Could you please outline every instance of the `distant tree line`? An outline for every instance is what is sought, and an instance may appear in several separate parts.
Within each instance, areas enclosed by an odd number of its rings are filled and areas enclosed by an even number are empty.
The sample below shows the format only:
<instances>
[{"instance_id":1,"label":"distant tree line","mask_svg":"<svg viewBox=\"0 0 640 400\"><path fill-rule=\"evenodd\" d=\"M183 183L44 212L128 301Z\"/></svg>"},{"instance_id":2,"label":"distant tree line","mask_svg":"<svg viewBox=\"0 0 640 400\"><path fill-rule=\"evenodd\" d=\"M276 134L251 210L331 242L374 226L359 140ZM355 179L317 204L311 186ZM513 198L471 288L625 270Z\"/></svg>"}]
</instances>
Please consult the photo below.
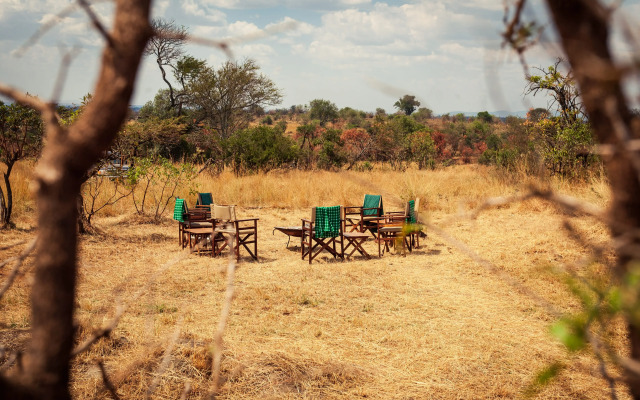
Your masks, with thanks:
<instances>
[{"instance_id":1,"label":"distant tree line","mask_svg":"<svg viewBox=\"0 0 640 400\"><path fill-rule=\"evenodd\" d=\"M150 46L148 52L155 54L168 88L163 89L137 112L132 111L111 148L85 178L86 186L115 156L131 164L117 200L130 192L135 198L137 191L143 191L142 203L135 205L141 214L145 213L146 192L140 182L148 182L145 174L155 173L164 178L170 194L179 188L178 181L192 178L197 164L215 173L230 167L237 175L282 168L342 170L368 170L381 163L399 171L413 165L421 169L461 163L481 163L509 170L520 169L533 174L557 174L573 178L582 176L600 162L591 150L593 138L579 101L579 97L570 75L559 73L561 60L551 67L538 69L542 74L527 77L527 91L534 95L541 92L552 96L551 109L531 109L526 119L510 116L503 120L483 111L471 118L461 114L435 117L430 109L422 107L414 96L405 95L394 104L398 111L389 115L381 108L371 113L347 107L340 109L328 99L313 99L308 104L264 110L281 102L280 89L260 72L254 60L227 61L217 69L175 50ZM4 185L0 187L0 215L3 227L10 224L12 195L9 177L16 162L21 159L38 156L42 143L42 121L38 114L20 105L0 104L0 161L5 167L3 171ZM89 94L78 107L58 107L61 121L69 125L76 120L91 99ZM87 201L86 196L78 200L81 232L100 206ZM188 168L170 169L170 162L192 165ZM169 79L165 67L173 72L173 79Z\"/></svg>"}]
</instances>

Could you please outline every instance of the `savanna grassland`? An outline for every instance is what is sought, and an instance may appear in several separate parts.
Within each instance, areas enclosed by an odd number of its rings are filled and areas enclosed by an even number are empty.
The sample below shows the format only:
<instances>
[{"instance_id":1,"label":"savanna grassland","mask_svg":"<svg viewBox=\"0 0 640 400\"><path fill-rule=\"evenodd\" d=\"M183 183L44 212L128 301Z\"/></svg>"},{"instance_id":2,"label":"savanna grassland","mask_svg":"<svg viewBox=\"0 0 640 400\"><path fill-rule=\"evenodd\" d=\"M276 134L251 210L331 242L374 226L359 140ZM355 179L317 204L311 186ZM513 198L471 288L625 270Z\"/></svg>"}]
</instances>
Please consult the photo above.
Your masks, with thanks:
<instances>
[{"instance_id":1,"label":"savanna grassland","mask_svg":"<svg viewBox=\"0 0 640 400\"><path fill-rule=\"evenodd\" d=\"M550 326L559 316L577 310L580 304L553 270L566 267L580 274L608 275L603 266L580 263L590 253L586 246L570 239L562 224L567 217L588 241L605 246L609 235L604 225L583 214L566 217L558 208L540 199L509 203L482 211L475 219L468 216L489 197L525 194L530 178L500 173L491 167L468 165L428 170L349 172L276 171L239 177L227 172L198 176L198 189L211 192L216 203L237 204L239 217L258 217L259 262L252 261L244 251L235 275L235 293L224 337L221 399L475 399L520 398L529 393L540 399L609 399L609 383L600 377L598 361L586 351L570 354L549 333ZM200 398L210 389L213 341L225 295L227 258L198 256L179 249L176 224L167 212L159 223L137 216L127 198L96 215L94 223L101 233L81 237L77 301L78 343L109 322L121 307L127 308L112 335L74 359L72 392L76 398L111 398L98 367L102 363L118 396L123 399L144 398L149 387L154 387L152 399ZM420 218L428 224L421 247L408 254L397 252L370 259L356 257L343 262L324 256L311 265L300 259L299 243L273 230L274 226L297 225L315 205L360 205L365 193L382 193L386 210L400 209L402 202L420 196ZM28 258L25 272L1 299L0 342L13 349L22 347L29 336L29 292L32 258ZM0 231L0 260L16 255L25 245L7 249L3 246L32 239L37 233L34 208L28 189L29 168L24 165L14 176L16 229ZM575 184L553 179L544 185L604 208L610 196L606 182L599 178ZM556 380L544 387L531 388L537 374L556 361L564 367ZM625 346L622 325L609 327L620 349ZM616 385L618 398L629 398L623 385ZM370 240L364 247L377 256L377 246ZM195 200L193 193L181 193L193 205ZM8 271L1 269L3 283Z\"/></svg>"}]
</instances>

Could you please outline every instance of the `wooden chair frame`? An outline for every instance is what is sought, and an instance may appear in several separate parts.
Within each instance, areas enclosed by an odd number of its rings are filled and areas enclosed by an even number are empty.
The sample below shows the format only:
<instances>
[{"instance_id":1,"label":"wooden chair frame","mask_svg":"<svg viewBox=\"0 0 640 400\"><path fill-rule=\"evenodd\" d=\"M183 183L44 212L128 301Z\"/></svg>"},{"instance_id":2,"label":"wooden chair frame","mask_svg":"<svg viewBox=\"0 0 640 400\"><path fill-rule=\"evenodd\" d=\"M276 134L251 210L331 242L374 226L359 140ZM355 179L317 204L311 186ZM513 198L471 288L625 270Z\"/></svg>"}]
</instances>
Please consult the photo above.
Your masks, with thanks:
<instances>
[{"instance_id":1,"label":"wooden chair frame","mask_svg":"<svg viewBox=\"0 0 640 400\"><path fill-rule=\"evenodd\" d=\"M220 247L214 246L214 256L219 255L229 244L238 262L240 258L240 246L244 247L249 254L254 260L258 261L258 235L257 224L258 218L240 219L236 219L235 206L230 206L212 205L212 212L214 217L213 242L220 241Z\"/></svg>"},{"instance_id":2,"label":"wooden chair frame","mask_svg":"<svg viewBox=\"0 0 640 400\"><path fill-rule=\"evenodd\" d=\"M339 235L335 237L323 238L319 238L315 236L316 207L312 208L312 209L312 215L311 219L302 219L301 253L301 257L303 260L308 256L309 260L309 264L324 250L328 251L335 258L340 258L344 261L343 221L341 220L339 224ZM342 217L342 208L341 206L340 214ZM337 244L340 246L338 251Z\"/></svg>"},{"instance_id":3,"label":"wooden chair frame","mask_svg":"<svg viewBox=\"0 0 640 400\"><path fill-rule=\"evenodd\" d=\"M408 212L408 202L403 212L392 212L387 214L376 222L377 226L375 239L378 245L378 256L381 257L385 251L389 252L391 247L395 247L396 243L401 243L403 248L403 253L405 248L411 252L413 247L411 237L411 233L406 233L405 229Z\"/></svg>"},{"instance_id":4,"label":"wooden chair frame","mask_svg":"<svg viewBox=\"0 0 640 400\"><path fill-rule=\"evenodd\" d=\"M210 211L206 209L197 208L192 210L189 209L185 199L183 202L183 207L181 215L183 221L178 221L178 234L179 244L183 249L191 245L191 239L185 229L197 228L212 227ZM177 210L174 209L174 215Z\"/></svg>"},{"instance_id":5,"label":"wooden chair frame","mask_svg":"<svg viewBox=\"0 0 640 400\"><path fill-rule=\"evenodd\" d=\"M345 232L363 232L370 231L374 238L376 237L374 231L376 227L377 219L382 217L383 211L383 207L382 196L381 196L377 207L371 207L365 208L366 198L371 195L365 195L363 202L363 206L350 206L344 207L344 218Z\"/></svg>"}]
</instances>

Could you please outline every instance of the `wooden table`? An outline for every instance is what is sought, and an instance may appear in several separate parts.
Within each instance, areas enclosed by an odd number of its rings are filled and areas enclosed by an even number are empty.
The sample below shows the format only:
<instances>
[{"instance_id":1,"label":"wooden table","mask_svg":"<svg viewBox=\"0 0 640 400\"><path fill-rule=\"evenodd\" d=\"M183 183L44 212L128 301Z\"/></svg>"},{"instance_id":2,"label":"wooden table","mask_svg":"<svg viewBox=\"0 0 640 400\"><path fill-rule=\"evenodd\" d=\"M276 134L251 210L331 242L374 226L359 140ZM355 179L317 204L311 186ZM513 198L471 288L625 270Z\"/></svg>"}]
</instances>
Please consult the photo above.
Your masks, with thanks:
<instances>
[{"instance_id":1,"label":"wooden table","mask_svg":"<svg viewBox=\"0 0 640 400\"><path fill-rule=\"evenodd\" d=\"M209 251L204 249L198 244L204 244L205 248L207 244L207 237L212 235L213 231L213 227L206 227L202 228L185 228L183 232L189 236L189 240L188 243L191 250L195 245L199 245L197 250L199 256L201 251ZM211 247L212 257L213 255L213 243L211 243ZM193 237L193 243L191 242Z\"/></svg>"}]
</instances>

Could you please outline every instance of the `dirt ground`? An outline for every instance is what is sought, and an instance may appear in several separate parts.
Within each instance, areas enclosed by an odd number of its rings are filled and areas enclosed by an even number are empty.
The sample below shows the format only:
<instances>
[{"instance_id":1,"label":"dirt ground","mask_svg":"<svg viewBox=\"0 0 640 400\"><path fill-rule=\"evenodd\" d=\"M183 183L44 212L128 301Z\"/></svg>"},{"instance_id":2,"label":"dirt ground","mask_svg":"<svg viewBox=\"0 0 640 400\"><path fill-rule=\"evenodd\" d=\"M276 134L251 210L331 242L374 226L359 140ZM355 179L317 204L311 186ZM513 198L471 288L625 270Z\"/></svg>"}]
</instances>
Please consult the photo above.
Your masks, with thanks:
<instances>
[{"instance_id":1,"label":"dirt ground","mask_svg":"<svg viewBox=\"0 0 640 400\"><path fill-rule=\"evenodd\" d=\"M300 259L299 242L273 231L274 226L298 225L309 211L268 208L238 209L239 217L259 217L259 262L252 261L244 251L236 272L235 295L224 339L223 384L219 399L476 399L521 398L538 373L556 360L566 366L556 381L540 389L536 399L609 399L609 384L599 376L597 362L586 353L569 354L549 335L549 327L558 315L575 310L578 304L549 267L574 264L589 253L570 239L562 229L562 218L556 211L533 203L485 211L475 221L435 212L427 216L429 222L447 232L448 237L429 229L419 248L405 255L393 253L377 258L377 247L371 240L364 245L374 258L355 257L343 262L324 255L311 265ZM160 224L139 223L130 217L101 218L96 222L104 234L82 238L77 312L81 338L110 321L118 304L128 307L114 334L74 360L73 393L78 398L108 398L96 362L103 361L122 398L142 398L152 382L158 383L153 398L201 397L210 387L212 339L217 326L226 286L227 257L213 258L182 252L177 244L177 224L169 219ZM28 306L29 272L12 287L0 304L0 339L15 349L23 345L29 325ZM573 219L586 237L595 242L605 242L608 233L603 227L583 217ZM34 231L0 231L0 243L7 244L34 237ZM451 240L465 242L484 262L473 259ZM0 252L2 259L17 253L21 246ZM619 398L629 398L623 385L616 387Z\"/></svg>"}]
</instances>

